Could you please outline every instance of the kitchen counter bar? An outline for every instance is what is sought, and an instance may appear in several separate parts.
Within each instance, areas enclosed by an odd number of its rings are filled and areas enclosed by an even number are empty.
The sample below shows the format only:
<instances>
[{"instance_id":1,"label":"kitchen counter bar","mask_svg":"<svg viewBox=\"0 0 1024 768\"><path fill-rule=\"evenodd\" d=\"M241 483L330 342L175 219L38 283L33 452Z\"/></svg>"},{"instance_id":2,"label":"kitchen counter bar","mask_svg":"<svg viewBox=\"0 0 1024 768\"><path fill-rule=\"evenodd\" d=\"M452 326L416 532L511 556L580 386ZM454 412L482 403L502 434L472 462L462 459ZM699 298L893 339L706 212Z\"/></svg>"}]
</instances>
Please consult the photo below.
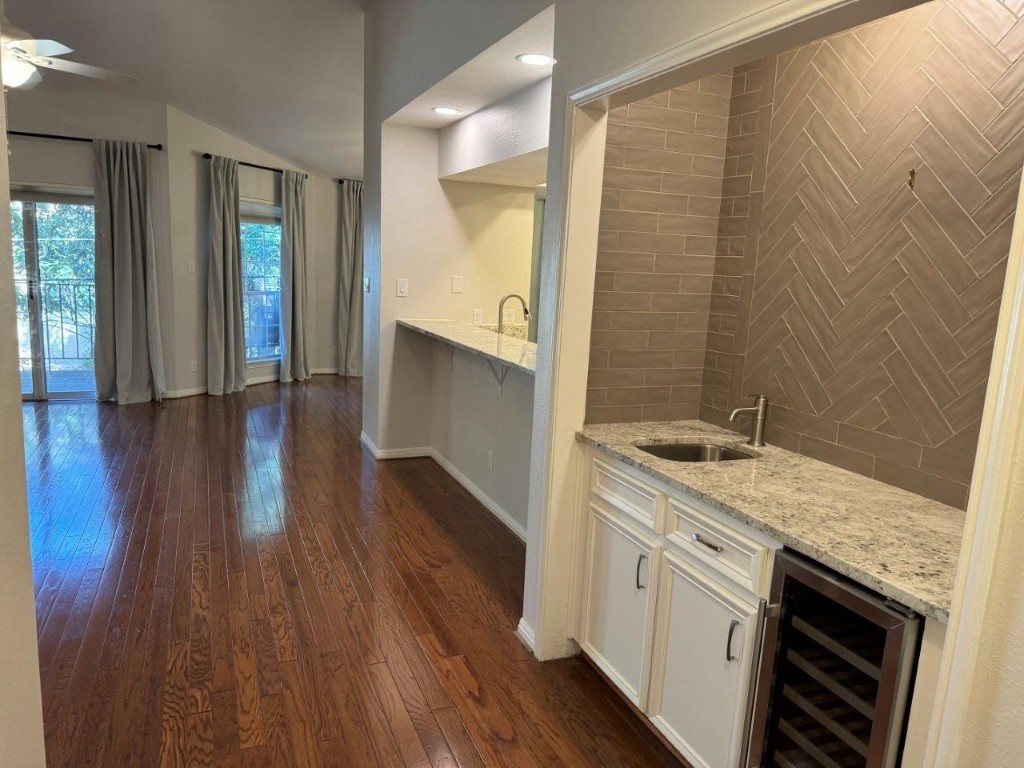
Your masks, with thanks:
<instances>
[{"instance_id":1,"label":"kitchen counter bar","mask_svg":"<svg viewBox=\"0 0 1024 768\"><path fill-rule=\"evenodd\" d=\"M699 421L587 425L577 433L577 439L636 468L659 481L692 496L777 539L790 548L926 616L947 623L964 522L963 511L772 445L754 449L745 445L746 437ZM657 458L637 448L636 444L704 441L757 452L760 458L715 464L683 463Z\"/></svg>"},{"instance_id":2,"label":"kitchen counter bar","mask_svg":"<svg viewBox=\"0 0 1024 768\"><path fill-rule=\"evenodd\" d=\"M510 367L530 375L536 375L536 344L492 331L478 326L468 325L449 320L415 319L404 318L396 320L398 325L505 366Z\"/></svg>"}]
</instances>

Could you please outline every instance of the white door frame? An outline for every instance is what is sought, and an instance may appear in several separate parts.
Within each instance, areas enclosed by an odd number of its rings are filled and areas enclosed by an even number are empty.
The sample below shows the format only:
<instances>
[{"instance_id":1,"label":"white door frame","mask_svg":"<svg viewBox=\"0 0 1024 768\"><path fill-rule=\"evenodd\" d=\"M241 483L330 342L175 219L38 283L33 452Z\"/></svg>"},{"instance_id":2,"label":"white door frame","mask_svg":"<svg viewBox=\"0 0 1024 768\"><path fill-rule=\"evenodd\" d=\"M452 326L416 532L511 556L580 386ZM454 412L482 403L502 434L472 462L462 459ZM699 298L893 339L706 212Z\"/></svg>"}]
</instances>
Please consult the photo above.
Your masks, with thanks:
<instances>
[{"instance_id":1,"label":"white door frame","mask_svg":"<svg viewBox=\"0 0 1024 768\"><path fill-rule=\"evenodd\" d=\"M603 167L603 146L607 109L920 4L925 0L786 0L723 26L569 94L563 136L565 151L559 189L562 216L555 281L557 302L552 343L539 349L538 369L551 383L547 391L538 387L535 408L534 467L541 467L536 495L531 494L529 545L526 604L535 606L532 626L524 619L519 630L541 660L574 653L579 552L573 551L580 507L578 470L581 452L573 437L582 424L588 371L576 349L589 346L599 210ZM1012 473L1012 453L1024 413L1024 225L1020 206L1012 243L962 547L970 556L958 572L928 744L929 766L956 768L971 682L978 651L982 615Z\"/></svg>"}]
</instances>

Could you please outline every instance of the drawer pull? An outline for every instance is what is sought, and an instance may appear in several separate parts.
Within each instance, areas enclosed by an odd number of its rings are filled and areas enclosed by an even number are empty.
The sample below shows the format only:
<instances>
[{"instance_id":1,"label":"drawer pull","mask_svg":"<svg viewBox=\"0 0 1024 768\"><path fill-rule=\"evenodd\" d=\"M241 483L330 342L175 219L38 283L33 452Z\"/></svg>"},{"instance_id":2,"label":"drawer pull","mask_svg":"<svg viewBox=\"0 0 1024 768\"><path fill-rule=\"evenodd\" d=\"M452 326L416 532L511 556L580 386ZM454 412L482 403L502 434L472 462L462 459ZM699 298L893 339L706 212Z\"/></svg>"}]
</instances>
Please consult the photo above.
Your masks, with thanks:
<instances>
[{"instance_id":1,"label":"drawer pull","mask_svg":"<svg viewBox=\"0 0 1024 768\"><path fill-rule=\"evenodd\" d=\"M643 562L647 557L647 555L640 553L637 560L636 573L636 589L639 590L646 589L646 585L642 585L640 582L640 575L641 567Z\"/></svg>"},{"instance_id":2,"label":"drawer pull","mask_svg":"<svg viewBox=\"0 0 1024 768\"><path fill-rule=\"evenodd\" d=\"M732 654L732 646L734 634L736 630L740 625L739 620L731 620L727 638L726 653L726 661L729 662L735 661L737 657Z\"/></svg>"},{"instance_id":3,"label":"drawer pull","mask_svg":"<svg viewBox=\"0 0 1024 768\"><path fill-rule=\"evenodd\" d=\"M724 551L724 547L715 544L704 539L701 534L696 532L692 534L692 539L694 543L703 545L705 547L717 553L721 553Z\"/></svg>"}]
</instances>

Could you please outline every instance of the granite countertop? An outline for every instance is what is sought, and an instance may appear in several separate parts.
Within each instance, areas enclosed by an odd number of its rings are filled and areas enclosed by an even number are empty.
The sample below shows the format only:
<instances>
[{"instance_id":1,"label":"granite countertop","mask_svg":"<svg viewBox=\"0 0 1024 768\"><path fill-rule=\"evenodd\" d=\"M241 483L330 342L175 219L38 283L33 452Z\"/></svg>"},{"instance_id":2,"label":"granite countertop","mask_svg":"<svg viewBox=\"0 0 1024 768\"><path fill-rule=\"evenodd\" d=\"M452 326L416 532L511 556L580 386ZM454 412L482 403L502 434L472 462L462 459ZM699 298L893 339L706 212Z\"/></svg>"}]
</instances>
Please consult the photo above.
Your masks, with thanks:
<instances>
[{"instance_id":1,"label":"granite countertop","mask_svg":"<svg viewBox=\"0 0 1024 768\"><path fill-rule=\"evenodd\" d=\"M577 433L577 439L623 461L645 473L720 510L851 579L926 616L947 623L964 522L963 511L772 445L756 449L745 445L747 437L700 421L671 422L587 425ZM705 440L758 454L758 458L718 464L682 463L657 458L638 449L636 445L678 442L700 442Z\"/></svg>"},{"instance_id":2,"label":"granite countertop","mask_svg":"<svg viewBox=\"0 0 1024 768\"><path fill-rule=\"evenodd\" d=\"M449 320L421 319L404 318L396 320L398 325L439 340L453 346L531 375L535 375L537 344L505 335L501 335L480 326L469 325Z\"/></svg>"}]
</instances>

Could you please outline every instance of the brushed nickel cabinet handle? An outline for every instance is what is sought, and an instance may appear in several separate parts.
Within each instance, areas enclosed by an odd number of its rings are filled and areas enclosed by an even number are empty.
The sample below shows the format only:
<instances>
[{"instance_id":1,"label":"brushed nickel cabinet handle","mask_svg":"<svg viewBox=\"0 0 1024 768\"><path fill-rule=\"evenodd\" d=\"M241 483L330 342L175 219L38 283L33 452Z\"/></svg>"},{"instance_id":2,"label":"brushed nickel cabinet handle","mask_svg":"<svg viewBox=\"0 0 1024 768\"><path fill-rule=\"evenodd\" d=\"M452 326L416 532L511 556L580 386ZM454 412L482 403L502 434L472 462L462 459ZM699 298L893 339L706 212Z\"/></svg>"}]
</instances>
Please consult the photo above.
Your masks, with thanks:
<instances>
[{"instance_id":1,"label":"brushed nickel cabinet handle","mask_svg":"<svg viewBox=\"0 0 1024 768\"><path fill-rule=\"evenodd\" d=\"M700 533L692 533L692 539L694 543L703 545L705 547L717 553L720 553L724 551L724 547L715 544L704 539Z\"/></svg>"},{"instance_id":2,"label":"brushed nickel cabinet handle","mask_svg":"<svg viewBox=\"0 0 1024 768\"><path fill-rule=\"evenodd\" d=\"M738 620L732 620L730 626L727 637L726 654L726 661L729 662L735 661L737 657L732 654L732 646L734 634L736 630L741 624Z\"/></svg>"},{"instance_id":3,"label":"brushed nickel cabinet handle","mask_svg":"<svg viewBox=\"0 0 1024 768\"><path fill-rule=\"evenodd\" d=\"M636 573L636 590L646 589L646 585L642 585L640 582L640 575L641 567L643 562L647 557L647 555L640 553L637 560Z\"/></svg>"}]
</instances>

